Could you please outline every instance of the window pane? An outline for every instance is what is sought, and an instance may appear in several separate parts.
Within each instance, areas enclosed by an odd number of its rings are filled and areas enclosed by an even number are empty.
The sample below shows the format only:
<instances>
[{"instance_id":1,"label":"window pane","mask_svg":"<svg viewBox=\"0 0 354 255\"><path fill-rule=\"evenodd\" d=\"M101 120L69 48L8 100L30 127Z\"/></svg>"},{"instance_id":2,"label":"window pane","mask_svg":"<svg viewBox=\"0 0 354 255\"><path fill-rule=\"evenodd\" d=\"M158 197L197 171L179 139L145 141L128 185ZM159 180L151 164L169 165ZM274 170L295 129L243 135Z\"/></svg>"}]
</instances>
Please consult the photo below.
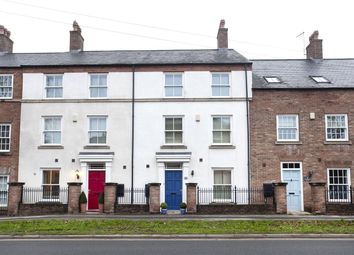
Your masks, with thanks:
<instances>
[{"instance_id":1,"label":"window pane","mask_svg":"<svg viewBox=\"0 0 354 255\"><path fill-rule=\"evenodd\" d=\"M225 131L223 132L222 133L222 143L230 143L231 139L230 141L230 132Z\"/></svg>"},{"instance_id":2,"label":"window pane","mask_svg":"<svg viewBox=\"0 0 354 255\"><path fill-rule=\"evenodd\" d=\"M174 133L172 132L165 132L165 143L173 143L174 141Z\"/></svg>"},{"instance_id":3,"label":"window pane","mask_svg":"<svg viewBox=\"0 0 354 255\"><path fill-rule=\"evenodd\" d=\"M99 118L98 121L98 130L106 130L106 119L104 118Z\"/></svg>"},{"instance_id":4,"label":"window pane","mask_svg":"<svg viewBox=\"0 0 354 255\"><path fill-rule=\"evenodd\" d=\"M214 130L218 129L217 130L221 129L221 118L215 117L213 119L213 128Z\"/></svg>"},{"instance_id":5,"label":"window pane","mask_svg":"<svg viewBox=\"0 0 354 255\"><path fill-rule=\"evenodd\" d=\"M182 130L182 118L174 118L174 130Z\"/></svg>"},{"instance_id":6,"label":"window pane","mask_svg":"<svg viewBox=\"0 0 354 255\"><path fill-rule=\"evenodd\" d=\"M218 74L212 74L212 83L213 85L220 84L220 75Z\"/></svg>"},{"instance_id":7,"label":"window pane","mask_svg":"<svg viewBox=\"0 0 354 255\"><path fill-rule=\"evenodd\" d=\"M165 77L165 85L173 85L173 75L169 74L166 74Z\"/></svg>"},{"instance_id":8,"label":"window pane","mask_svg":"<svg viewBox=\"0 0 354 255\"><path fill-rule=\"evenodd\" d=\"M165 118L165 130L173 130L173 122L174 122L173 118Z\"/></svg>"},{"instance_id":9,"label":"window pane","mask_svg":"<svg viewBox=\"0 0 354 255\"><path fill-rule=\"evenodd\" d=\"M219 96L229 96L229 87L223 87L225 86L219 88L220 91Z\"/></svg>"},{"instance_id":10,"label":"window pane","mask_svg":"<svg viewBox=\"0 0 354 255\"><path fill-rule=\"evenodd\" d=\"M226 85L224 84L229 84L229 75L227 74L222 74L221 77L221 82L219 83Z\"/></svg>"},{"instance_id":11,"label":"window pane","mask_svg":"<svg viewBox=\"0 0 354 255\"><path fill-rule=\"evenodd\" d=\"M174 77L174 85L181 86L182 84L182 75L180 74L175 74Z\"/></svg>"},{"instance_id":12,"label":"window pane","mask_svg":"<svg viewBox=\"0 0 354 255\"><path fill-rule=\"evenodd\" d=\"M182 132L175 132L175 139L174 143L178 144L176 143L182 143Z\"/></svg>"},{"instance_id":13,"label":"window pane","mask_svg":"<svg viewBox=\"0 0 354 255\"><path fill-rule=\"evenodd\" d=\"M90 88L90 96L93 97L99 97L99 88Z\"/></svg>"},{"instance_id":14,"label":"window pane","mask_svg":"<svg viewBox=\"0 0 354 255\"><path fill-rule=\"evenodd\" d=\"M220 131L213 131L213 143L222 143L222 132Z\"/></svg>"},{"instance_id":15,"label":"window pane","mask_svg":"<svg viewBox=\"0 0 354 255\"><path fill-rule=\"evenodd\" d=\"M222 129L225 129L230 130L230 118L228 117L223 117L222 120Z\"/></svg>"},{"instance_id":16,"label":"window pane","mask_svg":"<svg viewBox=\"0 0 354 255\"><path fill-rule=\"evenodd\" d=\"M223 184L223 182L222 171L214 171L214 184Z\"/></svg>"},{"instance_id":17,"label":"window pane","mask_svg":"<svg viewBox=\"0 0 354 255\"><path fill-rule=\"evenodd\" d=\"M91 75L91 86L98 86L99 84L99 79L98 75Z\"/></svg>"},{"instance_id":18,"label":"window pane","mask_svg":"<svg viewBox=\"0 0 354 255\"><path fill-rule=\"evenodd\" d=\"M174 87L173 92L173 96L182 96L182 87Z\"/></svg>"},{"instance_id":19,"label":"window pane","mask_svg":"<svg viewBox=\"0 0 354 255\"><path fill-rule=\"evenodd\" d=\"M174 88L172 87L165 87L165 96L174 96Z\"/></svg>"},{"instance_id":20,"label":"window pane","mask_svg":"<svg viewBox=\"0 0 354 255\"><path fill-rule=\"evenodd\" d=\"M50 171L43 171L43 184L51 184L50 180L51 182L50 175Z\"/></svg>"},{"instance_id":21,"label":"window pane","mask_svg":"<svg viewBox=\"0 0 354 255\"><path fill-rule=\"evenodd\" d=\"M213 86L212 89L212 95L215 96L221 96L221 91L220 87Z\"/></svg>"}]
</instances>

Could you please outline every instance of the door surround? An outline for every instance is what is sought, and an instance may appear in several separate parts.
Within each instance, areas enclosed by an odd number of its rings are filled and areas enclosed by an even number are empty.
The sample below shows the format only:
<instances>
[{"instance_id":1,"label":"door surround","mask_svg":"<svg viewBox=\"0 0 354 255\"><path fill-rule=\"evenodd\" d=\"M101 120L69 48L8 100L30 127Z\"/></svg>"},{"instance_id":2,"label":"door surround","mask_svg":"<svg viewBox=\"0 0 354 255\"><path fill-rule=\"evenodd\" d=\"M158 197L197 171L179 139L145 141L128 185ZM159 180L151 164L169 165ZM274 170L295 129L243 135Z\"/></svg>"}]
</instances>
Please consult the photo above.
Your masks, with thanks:
<instances>
[{"instance_id":1,"label":"door surround","mask_svg":"<svg viewBox=\"0 0 354 255\"><path fill-rule=\"evenodd\" d=\"M282 169L284 168L283 167L282 164L285 163L296 163L300 164L300 169L293 169L295 170L299 170L300 174L299 178L300 190L301 194L300 195L300 212L304 211L304 200L303 183L303 177L302 179L303 173L303 169L302 162L300 161L282 161L281 160L280 165L281 181L283 182L284 180L283 175L283 171L287 171ZM287 193L287 190L286 191Z\"/></svg>"}]
</instances>

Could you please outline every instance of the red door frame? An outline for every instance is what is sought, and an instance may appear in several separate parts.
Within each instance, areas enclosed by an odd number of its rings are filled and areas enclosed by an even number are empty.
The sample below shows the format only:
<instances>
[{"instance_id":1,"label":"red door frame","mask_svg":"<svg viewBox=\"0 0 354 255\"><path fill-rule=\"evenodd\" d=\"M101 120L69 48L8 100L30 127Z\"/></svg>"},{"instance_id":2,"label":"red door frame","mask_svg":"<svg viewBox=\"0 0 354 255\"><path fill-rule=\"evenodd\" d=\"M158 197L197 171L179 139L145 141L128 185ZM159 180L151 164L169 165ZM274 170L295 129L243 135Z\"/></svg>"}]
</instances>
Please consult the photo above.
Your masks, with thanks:
<instances>
[{"instance_id":1,"label":"red door frame","mask_svg":"<svg viewBox=\"0 0 354 255\"><path fill-rule=\"evenodd\" d=\"M95 170L89 170L88 179L88 210L97 210L98 208L98 200L100 193L104 191L105 179L105 171Z\"/></svg>"}]
</instances>

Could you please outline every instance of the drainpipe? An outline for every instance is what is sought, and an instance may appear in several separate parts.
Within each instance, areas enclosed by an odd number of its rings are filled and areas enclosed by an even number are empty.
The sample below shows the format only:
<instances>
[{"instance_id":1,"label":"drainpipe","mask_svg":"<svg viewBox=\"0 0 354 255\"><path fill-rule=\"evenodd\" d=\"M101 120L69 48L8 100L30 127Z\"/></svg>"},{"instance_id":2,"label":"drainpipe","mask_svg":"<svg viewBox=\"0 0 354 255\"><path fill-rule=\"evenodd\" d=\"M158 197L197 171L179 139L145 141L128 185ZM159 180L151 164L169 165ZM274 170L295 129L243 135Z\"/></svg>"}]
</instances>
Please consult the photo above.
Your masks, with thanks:
<instances>
[{"instance_id":1,"label":"drainpipe","mask_svg":"<svg viewBox=\"0 0 354 255\"><path fill-rule=\"evenodd\" d=\"M248 188L249 192L248 197L248 201L250 204L250 194L251 184L250 159L250 127L249 108L249 104L248 85L248 81L247 66L248 65L244 64L245 78L246 100L246 108L247 126L247 161L248 179Z\"/></svg>"},{"instance_id":2,"label":"drainpipe","mask_svg":"<svg viewBox=\"0 0 354 255\"><path fill-rule=\"evenodd\" d=\"M135 67L133 64L132 69L132 130L131 149L131 204L135 203L134 202L134 147L135 129Z\"/></svg>"}]
</instances>

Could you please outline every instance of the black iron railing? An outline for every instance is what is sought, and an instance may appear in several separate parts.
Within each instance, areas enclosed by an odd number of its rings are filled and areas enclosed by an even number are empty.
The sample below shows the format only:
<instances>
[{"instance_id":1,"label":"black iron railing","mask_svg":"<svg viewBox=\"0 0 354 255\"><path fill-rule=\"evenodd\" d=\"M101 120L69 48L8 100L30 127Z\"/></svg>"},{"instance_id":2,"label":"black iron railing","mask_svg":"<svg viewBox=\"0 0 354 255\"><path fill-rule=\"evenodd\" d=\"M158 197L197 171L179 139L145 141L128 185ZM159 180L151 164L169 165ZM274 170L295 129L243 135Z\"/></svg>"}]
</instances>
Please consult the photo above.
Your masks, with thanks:
<instances>
[{"instance_id":1,"label":"black iron railing","mask_svg":"<svg viewBox=\"0 0 354 255\"><path fill-rule=\"evenodd\" d=\"M134 189L129 188L125 188L124 190L124 194L119 194L117 198L117 202L118 204L146 204L148 203L148 199L146 195L145 188L132 188ZM132 193L133 195L133 203L132 202Z\"/></svg>"},{"instance_id":2,"label":"black iron railing","mask_svg":"<svg viewBox=\"0 0 354 255\"><path fill-rule=\"evenodd\" d=\"M58 203L67 204L68 202L68 187L62 188L58 186L44 186L42 187L37 188L31 187L25 187L23 188L22 199L22 203L26 204L45 203L52 203L56 202Z\"/></svg>"},{"instance_id":3,"label":"black iron railing","mask_svg":"<svg viewBox=\"0 0 354 255\"><path fill-rule=\"evenodd\" d=\"M269 203L273 201L272 197L265 198L264 194L264 190L261 188L241 188L234 186L220 186L216 185L212 188L205 188L197 187L197 203L201 205L204 204L220 203L225 204L260 204Z\"/></svg>"},{"instance_id":4,"label":"black iron railing","mask_svg":"<svg viewBox=\"0 0 354 255\"><path fill-rule=\"evenodd\" d=\"M353 203L354 190L353 187L346 185L332 185L327 189L326 190L326 202L329 203Z\"/></svg>"}]
</instances>

